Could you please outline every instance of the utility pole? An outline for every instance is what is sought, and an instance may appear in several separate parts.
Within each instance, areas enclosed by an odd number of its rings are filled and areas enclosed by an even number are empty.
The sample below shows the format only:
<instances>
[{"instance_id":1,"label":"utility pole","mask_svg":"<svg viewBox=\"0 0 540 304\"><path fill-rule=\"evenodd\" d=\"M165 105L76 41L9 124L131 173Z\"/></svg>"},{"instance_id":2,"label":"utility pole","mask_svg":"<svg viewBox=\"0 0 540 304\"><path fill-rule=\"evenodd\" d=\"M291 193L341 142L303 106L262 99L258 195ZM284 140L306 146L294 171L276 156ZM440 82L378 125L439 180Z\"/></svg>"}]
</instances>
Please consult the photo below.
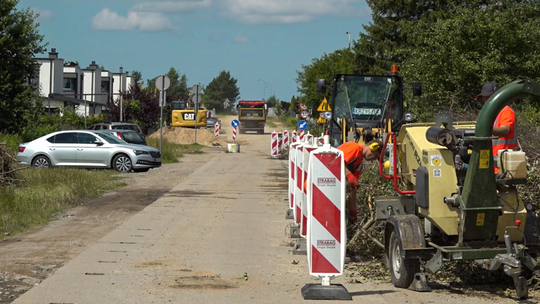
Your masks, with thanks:
<instances>
[{"instance_id":1,"label":"utility pole","mask_svg":"<svg viewBox=\"0 0 540 304\"><path fill-rule=\"evenodd\" d=\"M263 100L265 100L265 91L267 83L263 80L262 79L258 79L258 81L262 81L264 85L263 86Z\"/></svg>"}]
</instances>

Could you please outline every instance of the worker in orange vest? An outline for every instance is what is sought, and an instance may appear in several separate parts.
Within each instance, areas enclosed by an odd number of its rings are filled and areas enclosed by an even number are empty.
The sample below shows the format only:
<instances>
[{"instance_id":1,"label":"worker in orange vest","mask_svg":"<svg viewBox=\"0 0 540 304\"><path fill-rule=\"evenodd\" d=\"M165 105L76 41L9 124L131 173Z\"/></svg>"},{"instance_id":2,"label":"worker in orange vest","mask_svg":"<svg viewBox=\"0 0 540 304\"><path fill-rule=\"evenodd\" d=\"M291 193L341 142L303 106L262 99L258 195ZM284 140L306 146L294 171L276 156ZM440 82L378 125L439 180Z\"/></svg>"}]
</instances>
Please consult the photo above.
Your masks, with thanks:
<instances>
[{"instance_id":1,"label":"worker in orange vest","mask_svg":"<svg viewBox=\"0 0 540 304\"><path fill-rule=\"evenodd\" d=\"M371 161L372 160L379 159L381 151L383 146L381 140L373 140L363 146L355 142L348 142L344 143L337 148L342 151L344 155L345 169L347 181L351 191L350 198L348 204L349 215L350 219L356 223L357 221L356 193L358 185L358 180L362 172L363 166L363 160Z\"/></svg>"},{"instance_id":2,"label":"worker in orange vest","mask_svg":"<svg viewBox=\"0 0 540 304\"><path fill-rule=\"evenodd\" d=\"M492 140L492 144L493 156L497 156L499 151L506 149L512 150L513 148L518 147L516 132L516 117L514 111L509 106L505 106L499 113L493 125L492 135L500 137ZM499 89L495 81L484 84L481 92L477 97L481 96L483 103L484 105L490 97ZM498 168L495 167L495 173L498 173Z\"/></svg>"}]
</instances>

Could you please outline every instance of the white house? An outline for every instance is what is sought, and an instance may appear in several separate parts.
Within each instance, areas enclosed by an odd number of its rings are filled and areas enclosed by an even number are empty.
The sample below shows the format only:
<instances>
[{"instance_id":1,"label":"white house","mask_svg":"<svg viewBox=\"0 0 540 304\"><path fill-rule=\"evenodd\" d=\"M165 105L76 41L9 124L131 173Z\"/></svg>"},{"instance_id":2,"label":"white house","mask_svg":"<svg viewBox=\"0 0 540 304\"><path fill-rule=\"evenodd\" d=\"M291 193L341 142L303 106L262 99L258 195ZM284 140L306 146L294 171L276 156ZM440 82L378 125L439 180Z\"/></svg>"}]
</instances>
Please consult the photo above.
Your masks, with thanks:
<instances>
[{"instance_id":1,"label":"white house","mask_svg":"<svg viewBox=\"0 0 540 304\"><path fill-rule=\"evenodd\" d=\"M64 59L59 58L55 48L52 48L48 58L34 58L39 69L38 78L33 80L38 82L40 88L41 96L46 98L44 101L44 107L51 109L56 109L65 106L65 101L53 100L48 97L53 94L63 94L63 79Z\"/></svg>"},{"instance_id":2,"label":"white house","mask_svg":"<svg viewBox=\"0 0 540 304\"><path fill-rule=\"evenodd\" d=\"M64 59L59 58L55 48L52 48L48 58L34 58L36 66L39 70L37 78L30 81L39 84L40 90L40 94L44 99L44 107L51 112L55 112L59 109L68 105L74 105L80 115L89 115L98 114L106 112L107 101L117 101L121 95L129 90L132 79L128 72L123 72L122 66L119 73L112 73L98 66L94 60L87 68L82 69L77 63L71 62L64 63Z\"/></svg>"}]
</instances>

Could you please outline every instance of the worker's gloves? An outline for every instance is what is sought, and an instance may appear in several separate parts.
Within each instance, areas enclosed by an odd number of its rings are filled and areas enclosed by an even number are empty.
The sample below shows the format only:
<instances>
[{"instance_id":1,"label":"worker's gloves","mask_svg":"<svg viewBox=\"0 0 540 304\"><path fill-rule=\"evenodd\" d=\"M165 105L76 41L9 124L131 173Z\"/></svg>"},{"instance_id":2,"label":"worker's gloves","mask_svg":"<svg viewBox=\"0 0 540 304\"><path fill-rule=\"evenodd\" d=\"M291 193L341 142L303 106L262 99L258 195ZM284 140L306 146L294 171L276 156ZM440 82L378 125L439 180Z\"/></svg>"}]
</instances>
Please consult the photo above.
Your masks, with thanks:
<instances>
[{"instance_id":1,"label":"worker's gloves","mask_svg":"<svg viewBox=\"0 0 540 304\"><path fill-rule=\"evenodd\" d=\"M353 187L357 187L358 185L358 178L351 173L350 173L345 177L347 177L347 181L349 185Z\"/></svg>"}]
</instances>

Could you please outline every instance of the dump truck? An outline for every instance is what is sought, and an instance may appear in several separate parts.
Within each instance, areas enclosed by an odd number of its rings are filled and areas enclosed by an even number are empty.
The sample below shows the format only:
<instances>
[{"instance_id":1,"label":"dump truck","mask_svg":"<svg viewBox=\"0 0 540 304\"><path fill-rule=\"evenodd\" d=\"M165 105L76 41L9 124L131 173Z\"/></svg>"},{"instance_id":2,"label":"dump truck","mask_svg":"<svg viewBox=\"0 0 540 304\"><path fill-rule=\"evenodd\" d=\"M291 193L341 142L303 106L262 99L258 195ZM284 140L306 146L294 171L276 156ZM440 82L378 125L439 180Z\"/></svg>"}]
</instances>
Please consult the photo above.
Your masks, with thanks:
<instances>
[{"instance_id":1,"label":"dump truck","mask_svg":"<svg viewBox=\"0 0 540 304\"><path fill-rule=\"evenodd\" d=\"M255 131L259 134L264 134L264 129L266 124L267 112L267 107L264 101L256 100L240 100L237 105L238 115L238 119L240 124L239 129L240 134L244 134L248 131Z\"/></svg>"},{"instance_id":2,"label":"dump truck","mask_svg":"<svg viewBox=\"0 0 540 304\"><path fill-rule=\"evenodd\" d=\"M207 110L203 108L199 107L196 112L192 102L188 100L189 101L173 101L171 104L172 108L171 113L171 127L180 127L195 128L195 126L199 128L206 128L207 121Z\"/></svg>"}]
</instances>

